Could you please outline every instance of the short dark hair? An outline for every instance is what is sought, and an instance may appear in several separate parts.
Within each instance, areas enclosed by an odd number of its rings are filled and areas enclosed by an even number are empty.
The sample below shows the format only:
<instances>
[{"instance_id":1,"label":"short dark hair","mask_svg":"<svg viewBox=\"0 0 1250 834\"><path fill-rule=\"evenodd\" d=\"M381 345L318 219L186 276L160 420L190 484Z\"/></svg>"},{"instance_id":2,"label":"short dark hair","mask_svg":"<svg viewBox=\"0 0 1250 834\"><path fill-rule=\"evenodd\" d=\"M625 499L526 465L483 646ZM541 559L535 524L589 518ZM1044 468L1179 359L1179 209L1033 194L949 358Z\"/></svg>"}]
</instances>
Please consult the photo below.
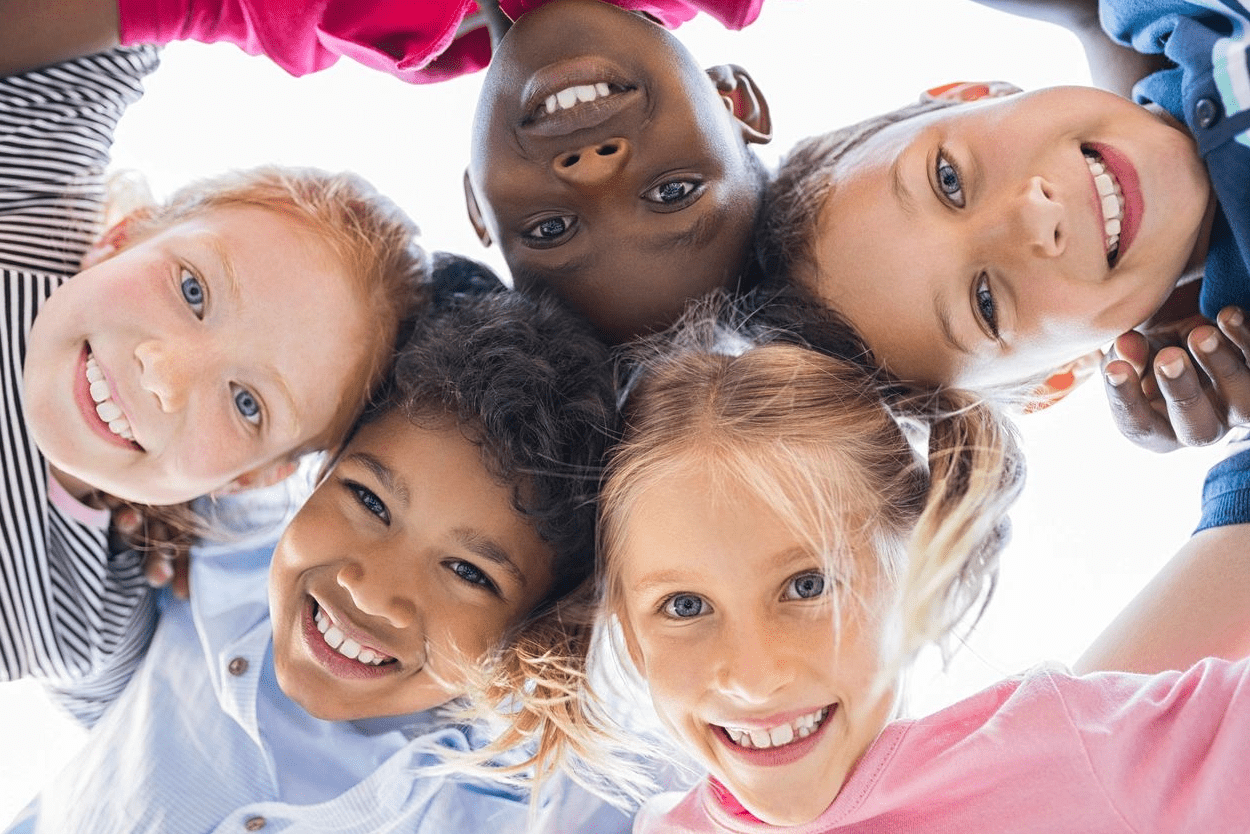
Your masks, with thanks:
<instances>
[{"instance_id":1,"label":"short dark hair","mask_svg":"<svg viewBox=\"0 0 1250 834\"><path fill-rule=\"evenodd\" d=\"M608 348L578 319L552 299L531 297L503 288L486 267L465 259L455 262L435 258L434 298L428 313L415 322L408 342L401 347L387 385L362 419L367 423L397 409L416 425L451 419L480 447L487 469L503 484L513 489L513 504L555 551L553 570L556 581L547 601L560 598L593 572L597 489L604 452L617 432L615 397ZM446 284L439 279L444 268L459 277ZM472 281L459 280L471 272Z\"/></svg>"}]
</instances>

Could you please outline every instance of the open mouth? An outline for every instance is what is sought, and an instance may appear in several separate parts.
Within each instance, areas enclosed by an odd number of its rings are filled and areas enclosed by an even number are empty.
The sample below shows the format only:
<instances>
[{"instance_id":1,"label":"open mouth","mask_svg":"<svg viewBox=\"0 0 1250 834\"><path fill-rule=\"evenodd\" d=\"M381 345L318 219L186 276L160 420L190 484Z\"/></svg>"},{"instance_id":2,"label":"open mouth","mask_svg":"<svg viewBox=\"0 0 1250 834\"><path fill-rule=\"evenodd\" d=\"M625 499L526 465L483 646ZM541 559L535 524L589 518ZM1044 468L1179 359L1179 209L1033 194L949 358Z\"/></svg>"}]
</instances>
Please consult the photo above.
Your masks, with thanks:
<instances>
[{"instance_id":1,"label":"open mouth","mask_svg":"<svg viewBox=\"0 0 1250 834\"><path fill-rule=\"evenodd\" d=\"M364 646L346 635L334 622L330 615L313 600L313 616L316 627L327 646L341 656L367 666L380 666L397 662L395 658L384 654L374 649Z\"/></svg>"},{"instance_id":2,"label":"open mouth","mask_svg":"<svg viewBox=\"0 0 1250 834\"><path fill-rule=\"evenodd\" d=\"M537 117L573 109L578 106L627 92L632 88L611 82L599 81L591 84L584 84L567 87L547 96L533 116Z\"/></svg>"},{"instance_id":3,"label":"open mouth","mask_svg":"<svg viewBox=\"0 0 1250 834\"><path fill-rule=\"evenodd\" d=\"M771 728L763 729L747 729L725 726L721 728L734 744L745 749L764 750L783 747L804 739L816 732L822 725L830 713L830 708L826 706Z\"/></svg>"},{"instance_id":4,"label":"open mouth","mask_svg":"<svg viewBox=\"0 0 1250 834\"><path fill-rule=\"evenodd\" d=\"M1119 180L1098 151L1083 146L1082 153L1089 168L1098 197L1103 221L1104 245L1108 266L1115 266L1121 249L1121 234L1124 220L1126 203L1124 192Z\"/></svg>"},{"instance_id":5,"label":"open mouth","mask_svg":"<svg viewBox=\"0 0 1250 834\"><path fill-rule=\"evenodd\" d=\"M118 404L114 401L112 392L103 372L92 355L88 354L85 365L85 374L91 398L95 404L96 413L112 433L132 442L135 438L128 419Z\"/></svg>"}]
</instances>

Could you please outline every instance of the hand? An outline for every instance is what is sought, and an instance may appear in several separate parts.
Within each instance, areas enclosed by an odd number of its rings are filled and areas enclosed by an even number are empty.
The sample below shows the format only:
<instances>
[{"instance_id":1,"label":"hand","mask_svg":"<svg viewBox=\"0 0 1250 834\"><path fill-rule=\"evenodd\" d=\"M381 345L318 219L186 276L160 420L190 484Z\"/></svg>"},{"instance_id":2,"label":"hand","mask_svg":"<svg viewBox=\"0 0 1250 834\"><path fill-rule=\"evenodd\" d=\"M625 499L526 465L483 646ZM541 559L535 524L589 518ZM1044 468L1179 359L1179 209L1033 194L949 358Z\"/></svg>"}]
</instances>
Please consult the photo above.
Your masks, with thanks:
<instances>
[{"instance_id":1,"label":"hand","mask_svg":"<svg viewBox=\"0 0 1250 834\"><path fill-rule=\"evenodd\" d=\"M1175 335L1188 331L1182 342L1189 350L1173 344L1160 345L1157 330L1153 344L1145 335L1134 331L1122 335L1115 342L1113 359L1104 366L1104 380L1113 418L1122 434L1137 445L1161 453L1185 446L1205 446L1220 440L1231 427L1250 423L1250 333L1241 310L1228 306L1217 316L1218 330L1206 322L1191 328L1192 320L1185 322Z\"/></svg>"},{"instance_id":2,"label":"hand","mask_svg":"<svg viewBox=\"0 0 1250 834\"><path fill-rule=\"evenodd\" d=\"M148 583L153 587L171 586L174 594L181 599L189 598L189 568L190 548L194 538L190 533L136 506L121 504L113 509L111 535L118 545L144 553L144 570Z\"/></svg>"}]
</instances>

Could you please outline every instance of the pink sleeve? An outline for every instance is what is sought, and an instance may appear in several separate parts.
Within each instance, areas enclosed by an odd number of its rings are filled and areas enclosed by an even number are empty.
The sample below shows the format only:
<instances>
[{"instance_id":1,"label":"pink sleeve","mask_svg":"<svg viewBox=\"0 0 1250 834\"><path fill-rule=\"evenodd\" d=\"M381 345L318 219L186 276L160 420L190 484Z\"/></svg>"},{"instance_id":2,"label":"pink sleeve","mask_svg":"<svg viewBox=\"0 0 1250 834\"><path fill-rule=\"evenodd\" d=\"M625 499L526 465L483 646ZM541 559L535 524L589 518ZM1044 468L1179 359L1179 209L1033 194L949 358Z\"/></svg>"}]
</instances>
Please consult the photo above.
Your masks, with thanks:
<instances>
[{"instance_id":1,"label":"pink sleeve","mask_svg":"<svg viewBox=\"0 0 1250 834\"><path fill-rule=\"evenodd\" d=\"M166 43L179 40L234 43L250 55L265 55L294 76L305 75L333 65L341 55L411 82L421 83L447 76L430 77L422 70L451 44L464 15L475 8L473 0L422 0L416 3L393 0L325 0L305 3L282 0L119 0L121 43Z\"/></svg>"},{"instance_id":2,"label":"pink sleeve","mask_svg":"<svg viewBox=\"0 0 1250 834\"><path fill-rule=\"evenodd\" d=\"M1250 831L1250 663L1206 659L1183 673L1167 673L1147 678L1118 674L1088 676L1085 681L1102 681L1103 686L1073 685L1074 679L1054 678L1072 723L1082 740L1093 768L1108 798L1136 830L1161 832Z\"/></svg>"}]
</instances>

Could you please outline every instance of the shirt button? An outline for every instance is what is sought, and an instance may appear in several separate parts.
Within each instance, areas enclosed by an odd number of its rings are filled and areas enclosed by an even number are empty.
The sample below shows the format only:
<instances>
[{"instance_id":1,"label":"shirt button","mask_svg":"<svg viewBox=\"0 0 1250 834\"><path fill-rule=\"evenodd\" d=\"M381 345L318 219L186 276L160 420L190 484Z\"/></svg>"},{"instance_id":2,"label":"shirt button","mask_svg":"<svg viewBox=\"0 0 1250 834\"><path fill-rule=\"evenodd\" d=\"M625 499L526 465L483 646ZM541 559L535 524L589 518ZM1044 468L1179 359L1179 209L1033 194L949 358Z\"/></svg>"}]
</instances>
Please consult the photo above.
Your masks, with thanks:
<instances>
[{"instance_id":1,"label":"shirt button","mask_svg":"<svg viewBox=\"0 0 1250 834\"><path fill-rule=\"evenodd\" d=\"M1194 110L1195 122L1199 128L1209 128L1215 124L1219 119L1221 114L1219 105L1213 98L1205 97L1200 99L1195 103Z\"/></svg>"},{"instance_id":2,"label":"shirt button","mask_svg":"<svg viewBox=\"0 0 1250 834\"><path fill-rule=\"evenodd\" d=\"M260 831L262 829L266 826L267 822L265 818L261 816L255 816L246 820L244 828L250 832Z\"/></svg>"},{"instance_id":3,"label":"shirt button","mask_svg":"<svg viewBox=\"0 0 1250 834\"><path fill-rule=\"evenodd\" d=\"M229 661L227 668L229 674L236 677L241 676L247 672L249 665L248 661L242 657L235 657ZM264 825L264 820L258 817L253 819L259 819L262 826ZM256 829L248 829L251 830L258 830Z\"/></svg>"}]
</instances>

